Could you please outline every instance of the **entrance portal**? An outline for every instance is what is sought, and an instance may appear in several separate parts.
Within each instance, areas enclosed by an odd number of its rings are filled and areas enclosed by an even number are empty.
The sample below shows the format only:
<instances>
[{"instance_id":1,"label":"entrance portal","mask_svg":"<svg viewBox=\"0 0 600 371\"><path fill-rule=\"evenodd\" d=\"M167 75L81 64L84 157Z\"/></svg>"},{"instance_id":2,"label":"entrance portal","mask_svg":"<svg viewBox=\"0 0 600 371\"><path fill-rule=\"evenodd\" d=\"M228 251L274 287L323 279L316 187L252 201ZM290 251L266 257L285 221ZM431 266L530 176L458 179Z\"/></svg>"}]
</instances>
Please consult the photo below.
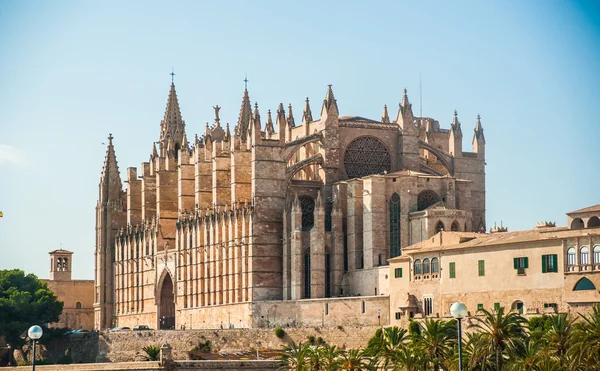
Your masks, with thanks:
<instances>
[{"instance_id":1,"label":"entrance portal","mask_svg":"<svg viewBox=\"0 0 600 371\"><path fill-rule=\"evenodd\" d=\"M158 315L159 319L159 329L175 329L175 312L174 291L173 282L170 275L168 273L164 279L160 292L160 298Z\"/></svg>"}]
</instances>

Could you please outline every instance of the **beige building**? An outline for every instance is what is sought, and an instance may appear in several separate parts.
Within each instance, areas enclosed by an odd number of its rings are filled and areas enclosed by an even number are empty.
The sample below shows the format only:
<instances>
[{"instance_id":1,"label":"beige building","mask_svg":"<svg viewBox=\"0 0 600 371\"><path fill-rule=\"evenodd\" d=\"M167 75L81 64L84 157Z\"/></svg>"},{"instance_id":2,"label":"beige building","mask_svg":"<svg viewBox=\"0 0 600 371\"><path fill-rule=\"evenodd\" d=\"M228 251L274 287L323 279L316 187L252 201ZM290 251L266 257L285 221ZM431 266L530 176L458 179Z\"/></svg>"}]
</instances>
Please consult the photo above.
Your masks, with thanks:
<instances>
[{"instance_id":1,"label":"beige building","mask_svg":"<svg viewBox=\"0 0 600 371\"><path fill-rule=\"evenodd\" d=\"M450 117L450 129L442 129L435 119L414 116L405 90L395 119L390 119L386 105L381 117L375 120L357 116L341 116L330 85L319 109L320 117L314 117L307 98L300 119L296 123L291 106L261 115L257 104L251 106L248 90L244 91L238 122L233 128L221 122L217 105L213 125L206 125L203 136L188 140L188 127L183 120L173 83L160 129L159 141L152 145L148 161L126 171L127 190L123 188L111 134L100 182L96 225L95 326L99 328L140 324L161 328L238 326L255 327L281 325L312 326L321 322L332 325L348 323L374 324L387 322L389 285L387 260L401 254L402 248L426 239L443 229L464 232L485 230L485 141L480 119L474 120L473 152L462 151L463 134L457 113Z\"/></svg>"},{"instance_id":2,"label":"beige building","mask_svg":"<svg viewBox=\"0 0 600 371\"><path fill-rule=\"evenodd\" d=\"M50 278L42 281L47 283L49 289L56 295L58 300L64 303L63 310L58 323L53 323L52 327L66 327L72 329L82 329L92 330L94 327L94 313L93 304L94 280L72 280L72 252L62 249L50 251Z\"/></svg>"},{"instance_id":3,"label":"beige building","mask_svg":"<svg viewBox=\"0 0 600 371\"><path fill-rule=\"evenodd\" d=\"M449 316L450 305L457 300L465 303L471 315L481 308L490 310L500 307L517 310L525 314L537 314L588 310L593 304L600 303L600 233L600 204L591 207L568 213L568 227L555 227L555 223L540 223L532 230L509 232L504 228L496 228L489 234L441 231L428 239L404 249L402 256L390 259L390 310L391 324L402 324L407 318L427 316L440 317Z\"/></svg>"}]
</instances>

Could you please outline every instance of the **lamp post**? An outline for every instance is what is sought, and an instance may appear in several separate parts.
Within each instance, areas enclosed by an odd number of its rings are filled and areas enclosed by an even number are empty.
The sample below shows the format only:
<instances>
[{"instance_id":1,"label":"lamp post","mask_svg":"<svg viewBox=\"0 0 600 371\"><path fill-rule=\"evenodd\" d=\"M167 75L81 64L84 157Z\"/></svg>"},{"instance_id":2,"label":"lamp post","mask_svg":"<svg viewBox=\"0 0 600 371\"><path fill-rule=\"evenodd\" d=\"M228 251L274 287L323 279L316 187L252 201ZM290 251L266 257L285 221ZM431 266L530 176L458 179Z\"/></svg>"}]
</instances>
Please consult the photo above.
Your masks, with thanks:
<instances>
[{"instance_id":1,"label":"lamp post","mask_svg":"<svg viewBox=\"0 0 600 371\"><path fill-rule=\"evenodd\" d=\"M32 371L35 371L36 353L36 341L42 337L43 333L43 329L39 326L35 325L31 327L30 327L28 331L28 336L32 339L33 343L33 354L32 367Z\"/></svg>"},{"instance_id":2,"label":"lamp post","mask_svg":"<svg viewBox=\"0 0 600 371\"><path fill-rule=\"evenodd\" d=\"M452 316L457 319L458 325L458 344L459 366L459 371L462 371L462 332L461 321L467 314L467 308L462 302L456 302L451 305L450 311Z\"/></svg>"}]
</instances>

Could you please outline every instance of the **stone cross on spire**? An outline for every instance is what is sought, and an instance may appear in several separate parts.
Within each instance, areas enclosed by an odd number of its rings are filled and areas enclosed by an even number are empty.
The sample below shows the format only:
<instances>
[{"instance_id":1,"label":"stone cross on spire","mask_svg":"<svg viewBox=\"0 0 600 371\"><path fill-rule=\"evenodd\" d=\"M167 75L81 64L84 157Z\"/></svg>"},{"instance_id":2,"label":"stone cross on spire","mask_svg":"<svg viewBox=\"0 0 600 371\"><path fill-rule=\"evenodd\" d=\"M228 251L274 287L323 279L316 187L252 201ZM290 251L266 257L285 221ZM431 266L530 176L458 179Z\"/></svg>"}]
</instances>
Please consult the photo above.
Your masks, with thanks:
<instances>
[{"instance_id":1,"label":"stone cross on spire","mask_svg":"<svg viewBox=\"0 0 600 371\"><path fill-rule=\"evenodd\" d=\"M245 76L245 79L243 80L245 84L245 90L247 90L247 84L249 80L247 78L247 73Z\"/></svg>"},{"instance_id":2,"label":"stone cross on spire","mask_svg":"<svg viewBox=\"0 0 600 371\"><path fill-rule=\"evenodd\" d=\"M174 82L174 77L175 75L174 70L172 67L172 72L170 73L172 80L172 85Z\"/></svg>"}]
</instances>

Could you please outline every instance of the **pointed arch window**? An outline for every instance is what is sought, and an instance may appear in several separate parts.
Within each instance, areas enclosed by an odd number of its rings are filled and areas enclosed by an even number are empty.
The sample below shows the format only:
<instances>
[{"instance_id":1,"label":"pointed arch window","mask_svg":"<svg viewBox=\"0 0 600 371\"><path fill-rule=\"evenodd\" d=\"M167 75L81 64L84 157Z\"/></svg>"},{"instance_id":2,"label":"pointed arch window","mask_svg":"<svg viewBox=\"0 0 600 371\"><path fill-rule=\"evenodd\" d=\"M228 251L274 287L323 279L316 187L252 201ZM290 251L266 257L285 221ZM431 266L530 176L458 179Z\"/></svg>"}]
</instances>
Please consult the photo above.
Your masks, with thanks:
<instances>
[{"instance_id":1,"label":"pointed arch window","mask_svg":"<svg viewBox=\"0 0 600 371\"><path fill-rule=\"evenodd\" d=\"M451 231L459 231L459 225L457 221L454 221L451 226Z\"/></svg>"},{"instance_id":2,"label":"pointed arch window","mask_svg":"<svg viewBox=\"0 0 600 371\"><path fill-rule=\"evenodd\" d=\"M438 233L444 230L444 225L442 221L439 221L436 226L436 233Z\"/></svg>"},{"instance_id":3,"label":"pointed arch window","mask_svg":"<svg viewBox=\"0 0 600 371\"><path fill-rule=\"evenodd\" d=\"M309 196L303 196L299 197L302 213L302 231L310 231L314 225L314 213L315 203L314 199Z\"/></svg>"},{"instance_id":4,"label":"pointed arch window","mask_svg":"<svg viewBox=\"0 0 600 371\"><path fill-rule=\"evenodd\" d=\"M414 261L414 274L416 275L420 275L422 271L421 261L422 260L418 259Z\"/></svg>"},{"instance_id":5,"label":"pointed arch window","mask_svg":"<svg viewBox=\"0 0 600 371\"><path fill-rule=\"evenodd\" d=\"M325 296L327 297L331 297L331 277L330 254L328 251L325 256Z\"/></svg>"},{"instance_id":6,"label":"pointed arch window","mask_svg":"<svg viewBox=\"0 0 600 371\"><path fill-rule=\"evenodd\" d=\"M400 222L400 196L396 193L394 193L391 198L390 203L390 258L392 258L401 255L401 245L400 239L401 235Z\"/></svg>"},{"instance_id":7,"label":"pointed arch window","mask_svg":"<svg viewBox=\"0 0 600 371\"><path fill-rule=\"evenodd\" d=\"M433 205L441 201L439 195L435 192L431 190L425 190L420 193L419 192L417 203L417 211L419 211L424 210Z\"/></svg>"},{"instance_id":8,"label":"pointed arch window","mask_svg":"<svg viewBox=\"0 0 600 371\"><path fill-rule=\"evenodd\" d=\"M569 266L574 266L576 263L576 249L573 247L572 247L568 249L567 254L567 261Z\"/></svg>"},{"instance_id":9,"label":"pointed arch window","mask_svg":"<svg viewBox=\"0 0 600 371\"><path fill-rule=\"evenodd\" d=\"M304 298L310 298L311 296L311 271L310 252L310 248L307 248L304 255Z\"/></svg>"},{"instance_id":10,"label":"pointed arch window","mask_svg":"<svg viewBox=\"0 0 600 371\"><path fill-rule=\"evenodd\" d=\"M574 288L574 291L595 290L597 290L595 286L588 278L584 277L578 281Z\"/></svg>"},{"instance_id":11,"label":"pointed arch window","mask_svg":"<svg viewBox=\"0 0 600 371\"><path fill-rule=\"evenodd\" d=\"M589 249L587 246L583 246L580 250L580 265L588 265L589 263Z\"/></svg>"},{"instance_id":12,"label":"pointed arch window","mask_svg":"<svg viewBox=\"0 0 600 371\"><path fill-rule=\"evenodd\" d=\"M593 252L594 260L594 264L600 264L600 245L596 245L595 247L594 245Z\"/></svg>"}]
</instances>

